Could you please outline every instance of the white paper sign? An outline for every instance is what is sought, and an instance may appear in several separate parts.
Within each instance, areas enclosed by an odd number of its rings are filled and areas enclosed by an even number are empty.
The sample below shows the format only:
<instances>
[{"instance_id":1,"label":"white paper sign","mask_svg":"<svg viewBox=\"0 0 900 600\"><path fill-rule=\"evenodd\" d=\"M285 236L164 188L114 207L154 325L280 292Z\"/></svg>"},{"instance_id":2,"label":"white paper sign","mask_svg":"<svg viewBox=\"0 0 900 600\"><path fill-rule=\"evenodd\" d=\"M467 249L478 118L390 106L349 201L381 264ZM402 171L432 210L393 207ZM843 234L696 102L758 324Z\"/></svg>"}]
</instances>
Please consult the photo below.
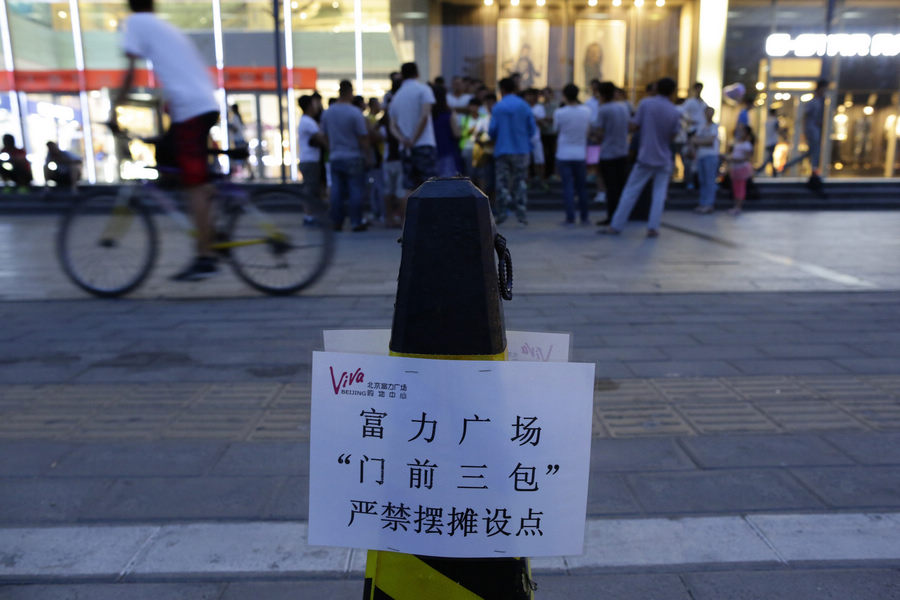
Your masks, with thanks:
<instances>
[{"instance_id":1,"label":"white paper sign","mask_svg":"<svg viewBox=\"0 0 900 600\"><path fill-rule=\"evenodd\" d=\"M569 358L570 334L558 333L507 331L508 361L560 362L567 362ZM347 330L323 330L325 350L335 352L349 352L388 355L391 331L387 329L373 329L359 330L349 329Z\"/></svg>"},{"instance_id":2,"label":"white paper sign","mask_svg":"<svg viewBox=\"0 0 900 600\"><path fill-rule=\"evenodd\" d=\"M589 466L594 364L435 360L318 352L313 357L309 530L309 544L366 548L445 557L478 557L572 555L582 552Z\"/></svg>"}]
</instances>

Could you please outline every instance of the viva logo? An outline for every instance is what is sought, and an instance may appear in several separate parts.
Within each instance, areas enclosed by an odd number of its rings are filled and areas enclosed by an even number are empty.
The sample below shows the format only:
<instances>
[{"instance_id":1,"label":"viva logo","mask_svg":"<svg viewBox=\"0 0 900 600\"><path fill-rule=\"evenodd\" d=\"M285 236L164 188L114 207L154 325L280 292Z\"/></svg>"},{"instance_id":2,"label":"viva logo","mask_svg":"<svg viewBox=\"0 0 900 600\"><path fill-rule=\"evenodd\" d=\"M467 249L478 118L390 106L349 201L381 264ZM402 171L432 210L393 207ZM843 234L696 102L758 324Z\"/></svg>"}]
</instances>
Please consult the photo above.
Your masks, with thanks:
<instances>
[{"instance_id":1,"label":"viva logo","mask_svg":"<svg viewBox=\"0 0 900 600\"><path fill-rule=\"evenodd\" d=\"M364 383L364 373L358 368L352 373L345 371L336 380L333 367L329 367L334 393L336 396L342 390L356 383Z\"/></svg>"}]
</instances>

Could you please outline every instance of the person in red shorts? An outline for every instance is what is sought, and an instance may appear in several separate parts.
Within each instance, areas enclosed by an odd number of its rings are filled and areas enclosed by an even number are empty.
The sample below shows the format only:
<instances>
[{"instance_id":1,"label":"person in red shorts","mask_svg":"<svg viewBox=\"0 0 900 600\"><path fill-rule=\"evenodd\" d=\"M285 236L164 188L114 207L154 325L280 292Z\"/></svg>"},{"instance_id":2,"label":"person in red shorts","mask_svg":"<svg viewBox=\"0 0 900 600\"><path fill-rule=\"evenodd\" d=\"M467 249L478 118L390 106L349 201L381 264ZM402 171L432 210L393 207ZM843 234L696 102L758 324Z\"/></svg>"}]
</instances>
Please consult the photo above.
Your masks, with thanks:
<instances>
[{"instance_id":1,"label":"person in red shorts","mask_svg":"<svg viewBox=\"0 0 900 600\"><path fill-rule=\"evenodd\" d=\"M121 46L128 60L128 69L119 93L113 103L112 115L115 115L115 106L123 103L134 82L135 67L138 59L146 59L152 63L154 73L160 82L172 122L162 141L179 172L180 182L186 193L195 224L197 255L191 264L171 278L177 281L196 281L212 276L217 272L217 260L210 248L213 236L212 219L212 187L209 182L208 137L211 128L219 120L219 107L215 97L213 84L206 66L199 52L187 36L173 26L153 14L153 0L128 0L132 13L125 22Z\"/></svg>"}]
</instances>

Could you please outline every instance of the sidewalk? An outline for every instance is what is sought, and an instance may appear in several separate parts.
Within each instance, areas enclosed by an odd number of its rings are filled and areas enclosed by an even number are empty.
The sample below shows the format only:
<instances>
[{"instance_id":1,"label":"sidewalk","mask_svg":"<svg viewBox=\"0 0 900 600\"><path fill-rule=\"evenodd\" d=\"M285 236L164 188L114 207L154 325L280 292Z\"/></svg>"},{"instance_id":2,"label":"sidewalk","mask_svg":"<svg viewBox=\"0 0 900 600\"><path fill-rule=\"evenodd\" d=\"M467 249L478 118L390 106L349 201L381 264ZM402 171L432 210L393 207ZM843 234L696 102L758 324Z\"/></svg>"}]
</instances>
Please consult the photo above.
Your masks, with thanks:
<instances>
[{"instance_id":1,"label":"sidewalk","mask_svg":"<svg viewBox=\"0 0 900 600\"><path fill-rule=\"evenodd\" d=\"M726 598L900 598L900 306L895 213L749 213L739 218L667 214L661 239L647 241L638 225L617 239L602 238L589 229L563 229L556 214L537 213L528 228L504 227L516 271L514 299L503 305L508 329L572 332L572 359L596 364L588 539L584 556L535 559L540 598L661 598L707 600ZM85 298L59 275L46 241L53 219L15 216L0 228L0 458L0 598L358 598L361 594L361 552L307 548L302 538L307 516L310 359L324 328L389 328L399 252L394 231L341 236L334 269L308 294L291 298L262 298L229 277L184 287L164 280L169 267L179 266L176 248L138 296L116 302Z\"/></svg>"}]
</instances>

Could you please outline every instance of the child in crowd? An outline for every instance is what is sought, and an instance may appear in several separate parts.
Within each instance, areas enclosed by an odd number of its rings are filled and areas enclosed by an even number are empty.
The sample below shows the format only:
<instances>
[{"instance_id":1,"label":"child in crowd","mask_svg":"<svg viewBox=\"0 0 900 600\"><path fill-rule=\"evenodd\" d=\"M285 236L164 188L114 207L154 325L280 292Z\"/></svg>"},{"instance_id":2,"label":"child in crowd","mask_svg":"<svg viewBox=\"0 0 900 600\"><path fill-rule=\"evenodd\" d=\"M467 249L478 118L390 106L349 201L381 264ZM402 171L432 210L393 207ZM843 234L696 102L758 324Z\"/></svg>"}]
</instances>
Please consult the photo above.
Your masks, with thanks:
<instances>
[{"instance_id":1,"label":"child in crowd","mask_svg":"<svg viewBox=\"0 0 900 600\"><path fill-rule=\"evenodd\" d=\"M730 175L734 200L734 207L728 211L733 215L739 215L746 197L747 181L752 177L753 171L751 160L753 149L753 134L746 125L739 124L736 129L732 151L728 159L730 167Z\"/></svg>"}]
</instances>

